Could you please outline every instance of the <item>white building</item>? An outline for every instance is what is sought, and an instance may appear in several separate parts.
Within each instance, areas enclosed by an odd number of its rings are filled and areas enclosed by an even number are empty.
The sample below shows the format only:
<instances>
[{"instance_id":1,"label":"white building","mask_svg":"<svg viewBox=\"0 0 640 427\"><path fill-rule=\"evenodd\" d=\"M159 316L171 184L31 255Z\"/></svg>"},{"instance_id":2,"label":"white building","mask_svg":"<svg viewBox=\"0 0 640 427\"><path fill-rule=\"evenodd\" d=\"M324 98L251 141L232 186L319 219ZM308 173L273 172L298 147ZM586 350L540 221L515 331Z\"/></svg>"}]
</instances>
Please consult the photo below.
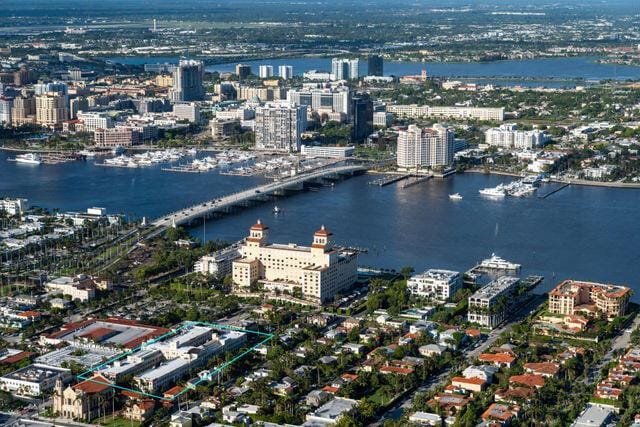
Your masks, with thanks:
<instances>
[{"instance_id":1,"label":"white building","mask_svg":"<svg viewBox=\"0 0 640 427\"><path fill-rule=\"evenodd\" d=\"M306 130L307 120L307 107L288 102L272 102L256 108L255 131L255 145L258 150L268 150L288 152L298 152L301 144L301 134Z\"/></svg>"},{"instance_id":2,"label":"white building","mask_svg":"<svg viewBox=\"0 0 640 427\"><path fill-rule=\"evenodd\" d=\"M298 105L306 106L309 110L320 113L332 113L330 112L342 113L346 116L350 116L351 93L348 87L341 87L336 89L324 88L314 88L292 89L287 92L287 100Z\"/></svg>"},{"instance_id":3,"label":"white building","mask_svg":"<svg viewBox=\"0 0 640 427\"><path fill-rule=\"evenodd\" d=\"M326 72L315 70L311 70L303 73L303 78L307 80L318 81L328 81L332 79L332 74L328 72Z\"/></svg>"},{"instance_id":4,"label":"white building","mask_svg":"<svg viewBox=\"0 0 640 427\"><path fill-rule=\"evenodd\" d=\"M200 123L200 106L196 103L192 102L190 103L177 103L173 105L173 115L180 120L186 120L192 123Z\"/></svg>"},{"instance_id":5,"label":"white building","mask_svg":"<svg viewBox=\"0 0 640 427\"><path fill-rule=\"evenodd\" d=\"M81 302L86 302L95 298L97 291L106 291L111 289L111 282L104 280L99 280L95 278L84 275L80 275L75 277L62 277L51 280L45 284L45 288L50 291L59 292Z\"/></svg>"},{"instance_id":6,"label":"white building","mask_svg":"<svg viewBox=\"0 0 640 427\"><path fill-rule=\"evenodd\" d=\"M446 301L452 297L461 289L463 284L462 275L458 272L448 270L430 269L421 274L415 275L410 278L407 283L407 288L411 294L423 297L432 298L441 301Z\"/></svg>"},{"instance_id":7,"label":"white building","mask_svg":"<svg viewBox=\"0 0 640 427\"><path fill-rule=\"evenodd\" d=\"M510 307L512 294L516 290L520 283L520 278L509 276L502 276L483 287L470 296L468 300L468 321L489 328L494 328L500 324L505 320L507 311Z\"/></svg>"},{"instance_id":8,"label":"white building","mask_svg":"<svg viewBox=\"0 0 640 427\"><path fill-rule=\"evenodd\" d=\"M295 244L271 244L267 242L268 228L259 221L250 228L250 234L241 248L242 258L233 262L233 281L238 288L245 289L258 282L268 291L285 291L292 294L300 293L304 297L318 303L322 303L332 300L336 295L349 289L357 279L357 253L353 251L343 250L332 247L331 238L333 234L323 227L314 233L312 246L308 247Z\"/></svg>"},{"instance_id":9,"label":"white building","mask_svg":"<svg viewBox=\"0 0 640 427\"><path fill-rule=\"evenodd\" d=\"M241 256L238 246L234 245L219 251L210 255L206 255L200 258L194 265L194 271L200 273L207 275L211 275L219 277L224 277L232 273L232 262Z\"/></svg>"},{"instance_id":10,"label":"white building","mask_svg":"<svg viewBox=\"0 0 640 427\"><path fill-rule=\"evenodd\" d=\"M347 414L357 406L358 401L340 397L336 397L326 403L316 410L306 415L306 421L303 426L324 426L337 424L341 417Z\"/></svg>"},{"instance_id":11,"label":"white building","mask_svg":"<svg viewBox=\"0 0 640 427\"><path fill-rule=\"evenodd\" d=\"M352 59L332 58L332 76L333 80L344 80L357 79L359 76L359 59Z\"/></svg>"},{"instance_id":12,"label":"white building","mask_svg":"<svg viewBox=\"0 0 640 427\"><path fill-rule=\"evenodd\" d=\"M305 156L314 158L318 157L323 158L345 158L353 156L355 150L355 146L313 146L301 145L301 154Z\"/></svg>"},{"instance_id":13,"label":"white building","mask_svg":"<svg viewBox=\"0 0 640 427\"><path fill-rule=\"evenodd\" d=\"M64 383L71 381L71 371L68 369L60 368L39 364L33 364L0 377L0 388L4 391L21 396L39 396L53 389L58 378Z\"/></svg>"},{"instance_id":14,"label":"white building","mask_svg":"<svg viewBox=\"0 0 640 427\"><path fill-rule=\"evenodd\" d=\"M0 124L6 124L10 125L12 122L12 117L11 112L13 105L13 100L5 97L0 97Z\"/></svg>"},{"instance_id":15,"label":"white building","mask_svg":"<svg viewBox=\"0 0 640 427\"><path fill-rule=\"evenodd\" d=\"M259 68L259 77L264 79L273 77L274 73L274 69L272 65L260 65Z\"/></svg>"},{"instance_id":16,"label":"white building","mask_svg":"<svg viewBox=\"0 0 640 427\"><path fill-rule=\"evenodd\" d=\"M439 118L464 119L472 119L486 121L504 121L504 108L463 107L459 106L419 106L416 104L410 104L408 105L387 105L387 111L402 117L413 118L434 117Z\"/></svg>"},{"instance_id":17,"label":"white building","mask_svg":"<svg viewBox=\"0 0 640 427\"><path fill-rule=\"evenodd\" d=\"M504 124L499 127L488 129L485 133L485 140L486 144L503 148L508 148L525 149L530 150L543 145L548 140L544 132L535 130L529 131L525 131L517 130L516 124Z\"/></svg>"},{"instance_id":18,"label":"white building","mask_svg":"<svg viewBox=\"0 0 640 427\"><path fill-rule=\"evenodd\" d=\"M452 163L454 158L454 134L453 130L439 124L435 124L432 128L421 128L415 125L410 125L406 131L400 131L398 135L397 148L397 165L401 168L425 168L437 166L448 165Z\"/></svg>"},{"instance_id":19,"label":"white building","mask_svg":"<svg viewBox=\"0 0 640 427\"><path fill-rule=\"evenodd\" d=\"M383 127L387 127L391 125L393 119L393 115L392 113L384 112L374 112L373 115L373 124L374 126Z\"/></svg>"},{"instance_id":20,"label":"white building","mask_svg":"<svg viewBox=\"0 0 640 427\"><path fill-rule=\"evenodd\" d=\"M11 199L5 198L7 199L0 199L0 211L5 211L7 214L12 215L21 214L26 211L29 207L27 199Z\"/></svg>"},{"instance_id":21,"label":"white building","mask_svg":"<svg viewBox=\"0 0 640 427\"><path fill-rule=\"evenodd\" d=\"M429 413L418 411L410 415L408 419L410 423L415 425L426 426L435 426L439 427L442 426L442 418L440 415L433 413Z\"/></svg>"},{"instance_id":22,"label":"white building","mask_svg":"<svg viewBox=\"0 0 640 427\"><path fill-rule=\"evenodd\" d=\"M293 67L289 65L280 65L278 68L279 76L281 79L286 80L293 78Z\"/></svg>"},{"instance_id":23,"label":"white building","mask_svg":"<svg viewBox=\"0 0 640 427\"><path fill-rule=\"evenodd\" d=\"M77 114L77 119L81 121L84 125L84 130L87 132L93 132L97 129L106 129L114 127L114 123L112 119L106 113L98 112L87 112L79 111Z\"/></svg>"}]
</instances>

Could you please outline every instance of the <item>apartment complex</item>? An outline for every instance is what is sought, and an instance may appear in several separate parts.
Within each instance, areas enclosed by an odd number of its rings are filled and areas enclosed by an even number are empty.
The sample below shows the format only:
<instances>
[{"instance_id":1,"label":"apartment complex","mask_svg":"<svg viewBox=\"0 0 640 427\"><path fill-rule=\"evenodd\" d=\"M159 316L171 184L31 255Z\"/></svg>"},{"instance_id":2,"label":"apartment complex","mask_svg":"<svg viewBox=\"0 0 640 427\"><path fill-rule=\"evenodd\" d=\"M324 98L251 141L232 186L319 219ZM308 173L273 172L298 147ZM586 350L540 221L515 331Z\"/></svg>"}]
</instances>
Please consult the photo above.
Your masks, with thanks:
<instances>
[{"instance_id":1,"label":"apartment complex","mask_svg":"<svg viewBox=\"0 0 640 427\"><path fill-rule=\"evenodd\" d=\"M36 97L36 122L42 126L55 127L61 127L63 122L68 119L68 110L66 106L66 98L65 96L53 93L45 93Z\"/></svg>"},{"instance_id":2,"label":"apartment complex","mask_svg":"<svg viewBox=\"0 0 640 427\"><path fill-rule=\"evenodd\" d=\"M407 287L410 293L422 297L431 298L440 301L444 301L448 300L456 294L463 286L462 276L459 272L447 270L435 269L430 269L420 274L412 276L407 283Z\"/></svg>"},{"instance_id":3,"label":"apartment complex","mask_svg":"<svg viewBox=\"0 0 640 427\"><path fill-rule=\"evenodd\" d=\"M386 110L398 116L410 118L422 118L429 117L458 119L471 119L487 121L504 121L504 108L463 107L459 106L419 106L416 104L410 104L408 105L391 105L387 106Z\"/></svg>"},{"instance_id":4,"label":"apartment complex","mask_svg":"<svg viewBox=\"0 0 640 427\"><path fill-rule=\"evenodd\" d=\"M259 77L264 79L265 78L269 78L273 77L274 73L274 69L272 65L260 65L259 68Z\"/></svg>"},{"instance_id":5,"label":"apartment complex","mask_svg":"<svg viewBox=\"0 0 640 427\"><path fill-rule=\"evenodd\" d=\"M281 79L286 80L293 78L293 66L287 65L280 65L278 68L278 74Z\"/></svg>"},{"instance_id":6,"label":"apartment complex","mask_svg":"<svg viewBox=\"0 0 640 427\"><path fill-rule=\"evenodd\" d=\"M502 276L483 287L470 296L468 300L468 321L489 328L494 328L504 321L510 304L510 298L517 289L520 283L520 278L509 276Z\"/></svg>"},{"instance_id":7,"label":"apartment complex","mask_svg":"<svg viewBox=\"0 0 640 427\"><path fill-rule=\"evenodd\" d=\"M485 133L485 142L489 145L504 148L531 149L542 146L547 140L547 138L544 132L535 130L528 131L518 130L516 124L504 124L499 127L488 129Z\"/></svg>"},{"instance_id":8,"label":"apartment complex","mask_svg":"<svg viewBox=\"0 0 640 427\"><path fill-rule=\"evenodd\" d=\"M347 290L357 281L357 252L334 248L331 241L332 235L324 226L314 233L312 245L308 247L295 244L268 244L268 227L259 221L250 228L250 233L240 250L242 257L233 262L232 273L233 281L238 288L247 289L257 281L268 291L283 291L293 294L299 293L304 297L318 303L330 301L339 293Z\"/></svg>"},{"instance_id":9,"label":"apartment complex","mask_svg":"<svg viewBox=\"0 0 640 427\"><path fill-rule=\"evenodd\" d=\"M400 131L398 136L397 149L397 166L403 168L424 168L452 164L454 157L454 133L451 129L436 123L432 128L421 128L415 125L410 125L406 131Z\"/></svg>"},{"instance_id":10,"label":"apartment complex","mask_svg":"<svg viewBox=\"0 0 640 427\"><path fill-rule=\"evenodd\" d=\"M19 126L28 123L34 123L36 119L36 101L34 97L19 96L19 97L14 98L11 113L12 126Z\"/></svg>"},{"instance_id":11,"label":"apartment complex","mask_svg":"<svg viewBox=\"0 0 640 427\"><path fill-rule=\"evenodd\" d=\"M632 292L628 287L590 282L585 282L570 280L565 280L557 285L549 294L548 303L550 313L569 315L580 313L587 313L593 315L599 314L606 315L609 319L626 314L629 300Z\"/></svg>"},{"instance_id":12,"label":"apartment complex","mask_svg":"<svg viewBox=\"0 0 640 427\"><path fill-rule=\"evenodd\" d=\"M332 58L332 76L334 80L342 80L357 79L359 76L359 59L352 59Z\"/></svg>"},{"instance_id":13,"label":"apartment complex","mask_svg":"<svg viewBox=\"0 0 640 427\"><path fill-rule=\"evenodd\" d=\"M268 103L256 109L255 130L255 145L257 149L287 152L298 152L301 144L301 134L306 130L307 118L306 106L301 106L288 102L281 102L277 103Z\"/></svg>"},{"instance_id":14,"label":"apartment complex","mask_svg":"<svg viewBox=\"0 0 640 427\"><path fill-rule=\"evenodd\" d=\"M4 199L0 199L0 211L3 211L10 215L22 214L24 212L29 208L28 200L19 198L17 199L12 199L6 198Z\"/></svg>"}]
</instances>

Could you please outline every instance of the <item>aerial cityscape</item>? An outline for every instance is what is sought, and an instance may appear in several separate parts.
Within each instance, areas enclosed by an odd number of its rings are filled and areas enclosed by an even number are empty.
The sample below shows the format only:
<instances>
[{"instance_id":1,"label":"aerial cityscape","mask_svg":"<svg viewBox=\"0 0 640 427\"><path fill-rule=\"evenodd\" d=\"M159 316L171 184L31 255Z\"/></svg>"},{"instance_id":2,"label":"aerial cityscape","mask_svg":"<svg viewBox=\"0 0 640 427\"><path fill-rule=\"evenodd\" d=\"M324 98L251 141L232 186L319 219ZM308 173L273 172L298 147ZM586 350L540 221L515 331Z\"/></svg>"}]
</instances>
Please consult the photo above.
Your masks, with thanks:
<instances>
[{"instance_id":1,"label":"aerial cityscape","mask_svg":"<svg viewBox=\"0 0 640 427\"><path fill-rule=\"evenodd\" d=\"M0 425L14 427L217 427L221 426L308 427L503 426L640 427L640 3L635 0L484 1L434 0L258 1L162 0L3 0L0 4Z\"/></svg>"}]
</instances>

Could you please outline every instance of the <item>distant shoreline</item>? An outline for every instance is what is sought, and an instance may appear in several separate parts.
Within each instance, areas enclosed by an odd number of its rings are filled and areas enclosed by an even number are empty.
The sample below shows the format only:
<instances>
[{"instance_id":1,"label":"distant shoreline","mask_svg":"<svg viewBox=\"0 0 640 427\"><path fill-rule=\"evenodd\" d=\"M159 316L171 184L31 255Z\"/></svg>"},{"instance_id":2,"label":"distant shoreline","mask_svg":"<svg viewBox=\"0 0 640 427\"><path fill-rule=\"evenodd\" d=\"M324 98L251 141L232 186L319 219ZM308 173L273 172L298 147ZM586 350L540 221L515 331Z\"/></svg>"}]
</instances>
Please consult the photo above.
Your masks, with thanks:
<instances>
[{"instance_id":1,"label":"distant shoreline","mask_svg":"<svg viewBox=\"0 0 640 427\"><path fill-rule=\"evenodd\" d=\"M640 183L609 182L604 182L584 180L579 179L567 180L551 179L551 182L565 184L570 183L568 184L574 185L598 187L616 188L629 189L640 189ZM511 172L495 171L473 168L465 170L464 172L498 175L514 177L522 177L521 174Z\"/></svg>"}]
</instances>

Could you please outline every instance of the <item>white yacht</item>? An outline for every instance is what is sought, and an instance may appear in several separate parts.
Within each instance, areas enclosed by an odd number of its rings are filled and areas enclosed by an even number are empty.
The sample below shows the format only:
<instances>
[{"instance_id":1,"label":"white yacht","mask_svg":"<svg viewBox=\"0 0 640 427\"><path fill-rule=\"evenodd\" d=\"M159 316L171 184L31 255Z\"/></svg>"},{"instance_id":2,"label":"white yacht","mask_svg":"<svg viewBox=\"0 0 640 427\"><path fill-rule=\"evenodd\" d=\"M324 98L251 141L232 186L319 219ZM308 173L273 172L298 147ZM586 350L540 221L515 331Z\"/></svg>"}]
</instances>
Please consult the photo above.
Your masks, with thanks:
<instances>
[{"instance_id":1,"label":"white yacht","mask_svg":"<svg viewBox=\"0 0 640 427\"><path fill-rule=\"evenodd\" d=\"M490 258L484 260L480 263L480 267L487 269L498 270L518 270L521 268L521 264L514 263L507 261L496 255L493 252Z\"/></svg>"},{"instance_id":2,"label":"white yacht","mask_svg":"<svg viewBox=\"0 0 640 427\"><path fill-rule=\"evenodd\" d=\"M453 193L455 194L450 194L449 197L452 200L461 200L464 198L458 193Z\"/></svg>"},{"instance_id":3,"label":"white yacht","mask_svg":"<svg viewBox=\"0 0 640 427\"><path fill-rule=\"evenodd\" d=\"M27 153L25 154L21 154L16 156L15 160L17 163L30 164L39 165L42 163L42 159L40 155L35 153Z\"/></svg>"},{"instance_id":4,"label":"white yacht","mask_svg":"<svg viewBox=\"0 0 640 427\"><path fill-rule=\"evenodd\" d=\"M501 185L498 186L493 188L486 188L478 191L481 195L493 198L504 198L506 194L504 187Z\"/></svg>"}]
</instances>

